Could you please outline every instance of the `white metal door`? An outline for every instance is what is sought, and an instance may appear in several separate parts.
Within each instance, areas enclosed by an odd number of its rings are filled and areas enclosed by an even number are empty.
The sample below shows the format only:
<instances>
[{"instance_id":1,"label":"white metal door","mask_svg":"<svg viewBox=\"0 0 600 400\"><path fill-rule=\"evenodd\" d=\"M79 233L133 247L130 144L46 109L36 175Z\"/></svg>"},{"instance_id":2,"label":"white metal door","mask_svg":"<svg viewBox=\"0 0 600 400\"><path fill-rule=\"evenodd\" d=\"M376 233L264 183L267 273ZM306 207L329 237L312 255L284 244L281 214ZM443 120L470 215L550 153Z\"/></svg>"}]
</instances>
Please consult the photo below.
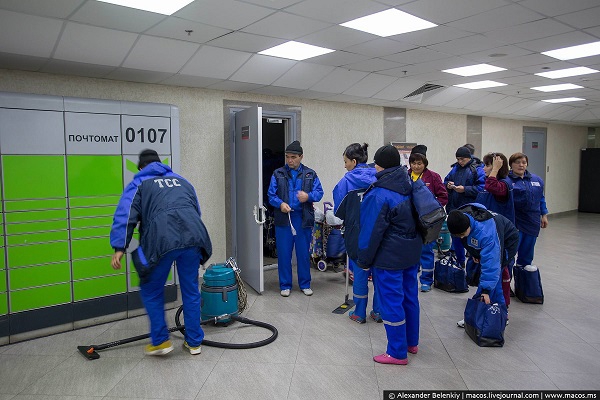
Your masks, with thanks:
<instances>
[{"instance_id":1,"label":"white metal door","mask_svg":"<svg viewBox=\"0 0 600 400\"><path fill-rule=\"evenodd\" d=\"M259 293L264 292L263 253L263 225L266 214L263 204L262 185L262 107L252 106L254 107L235 113L235 172L235 221L234 225L236 242L235 252L238 265L241 269L242 279Z\"/></svg>"}]
</instances>

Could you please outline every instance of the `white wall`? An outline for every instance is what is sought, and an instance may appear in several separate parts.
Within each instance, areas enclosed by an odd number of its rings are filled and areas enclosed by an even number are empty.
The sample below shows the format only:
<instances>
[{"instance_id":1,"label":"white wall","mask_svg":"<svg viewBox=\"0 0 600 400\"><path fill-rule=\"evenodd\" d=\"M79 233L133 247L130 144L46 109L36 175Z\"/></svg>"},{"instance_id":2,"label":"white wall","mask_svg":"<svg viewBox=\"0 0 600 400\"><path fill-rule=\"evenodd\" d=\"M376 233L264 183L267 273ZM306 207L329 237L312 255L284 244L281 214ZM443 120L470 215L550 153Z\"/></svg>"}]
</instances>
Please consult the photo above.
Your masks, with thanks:
<instances>
[{"instance_id":1,"label":"white wall","mask_svg":"<svg viewBox=\"0 0 600 400\"><path fill-rule=\"evenodd\" d=\"M181 172L197 189L205 222L213 239L214 255L212 262L225 259L225 222L229 214L225 207L223 116L223 99L299 106L302 110L302 144L305 154L304 163L317 171L325 190L324 201L332 201L331 190L345 172L341 154L347 145L354 142L369 142L369 161L383 142L383 107L348 104L283 97L246 94L199 89L136 83L8 70L0 70L0 91L173 104L179 106L182 168ZM547 196L549 208L552 213L577 209L578 188L579 149L586 146L587 128L549 124L548 129L548 163L551 172L547 175ZM455 150L466 142L466 115L441 113L408 109L406 115L406 141L427 144L431 168L444 178L454 160ZM483 117L482 152L501 151L508 155L521 150L523 125L544 126L527 122Z\"/></svg>"}]
</instances>

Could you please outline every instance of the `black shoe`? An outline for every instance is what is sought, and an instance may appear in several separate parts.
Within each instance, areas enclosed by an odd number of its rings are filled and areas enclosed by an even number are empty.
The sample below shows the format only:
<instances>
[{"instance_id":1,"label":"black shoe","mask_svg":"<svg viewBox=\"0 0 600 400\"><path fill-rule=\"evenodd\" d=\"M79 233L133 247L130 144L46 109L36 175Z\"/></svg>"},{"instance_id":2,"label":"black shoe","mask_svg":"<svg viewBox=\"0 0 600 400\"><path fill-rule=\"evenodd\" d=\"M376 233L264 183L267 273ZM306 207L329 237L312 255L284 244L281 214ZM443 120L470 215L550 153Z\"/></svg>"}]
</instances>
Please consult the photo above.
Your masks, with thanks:
<instances>
[{"instance_id":1,"label":"black shoe","mask_svg":"<svg viewBox=\"0 0 600 400\"><path fill-rule=\"evenodd\" d=\"M511 287L510 292L510 297L516 297L516 296L513 290L512 289Z\"/></svg>"}]
</instances>

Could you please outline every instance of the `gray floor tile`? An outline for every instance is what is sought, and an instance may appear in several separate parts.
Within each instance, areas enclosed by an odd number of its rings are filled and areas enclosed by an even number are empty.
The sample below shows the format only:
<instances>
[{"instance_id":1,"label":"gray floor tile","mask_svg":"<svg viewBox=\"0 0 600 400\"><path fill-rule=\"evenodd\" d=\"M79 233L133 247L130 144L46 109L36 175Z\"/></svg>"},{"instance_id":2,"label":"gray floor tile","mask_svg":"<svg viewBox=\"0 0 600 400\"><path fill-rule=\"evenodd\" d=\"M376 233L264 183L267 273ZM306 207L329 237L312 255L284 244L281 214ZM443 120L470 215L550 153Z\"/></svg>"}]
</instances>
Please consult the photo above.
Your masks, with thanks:
<instances>
[{"instance_id":1,"label":"gray floor tile","mask_svg":"<svg viewBox=\"0 0 600 400\"><path fill-rule=\"evenodd\" d=\"M195 399L235 399L278 400L287 398L294 368L294 364L273 364L230 362L220 362L215 367ZM228 380L230 384L224 385Z\"/></svg>"},{"instance_id":2,"label":"gray floor tile","mask_svg":"<svg viewBox=\"0 0 600 400\"><path fill-rule=\"evenodd\" d=\"M548 373L552 372L563 373L580 373L585 374L594 371L600 371L600 352L591 346L585 343L571 343L561 340L556 342L538 341L518 341L517 345L542 371Z\"/></svg>"},{"instance_id":3,"label":"gray floor tile","mask_svg":"<svg viewBox=\"0 0 600 400\"><path fill-rule=\"evenodd\" d=\"M273 325L277 329L279 334L286 335L297 335L301 333L305 323L305 314L295 313L289 313L265 312L251 310L243 316L249 319L259 321ZM246 325L239 331L245 333L253 333L260 334L266 332L264 328L251 325Z\"/></svg>"},{"instance_id":4,"label":"gray floor tile","mask_svg":"<svg viewBox=\"0 0 600 400\"><path fill-rule=\"evenodd\" d=\"M560 390L600 390L600 374L572 373L561 373L547 372L546 374Z\"/></svg>"},{"instance_id":5,"label":"gray floor tile","mask_svg":"<svg viewBox=\"0 0 600 400\"><path fill-rule=\"evenodd\" d=\"M512 341L516 340L520 341L537 340L535 341L548 342L580 343L585 341L554 319L536 318L528 319L524 316L513 316L511 311L510 323L505 330L505 338Z\"/></svg>"},{"instance_id":6,"label":"gray floor tile","mask_svg":"<svg viewBox=\"0 0 600 400\"><path fill-rule=\"evenodd\" d=\"M1 394L0 392L0 400L12 400L14 399L16 395L12 394Z\"/></svg>"},{"instance_id":7,"label":"gray floor tile","mask_svg":"<svg viewBox=\"0 0 600 400\"><path fill-rule=\"evenodd\" d=\"M103 397L89 396L80 396L58 395L29 395L26 394L22 395L17 395L10 400L96 400L103 399ZM0 400L5 400L4 398L0 396Z\"/></svg>"},{"instance_id":8,"label":"gray floor tile","mask_svg":"<svg viewBox=\"0 0 600 400\"><path fill-rule=\"evenodd\" d=\"M96 396L104 396L131 370L139 363L140 359L103 358L91 361L85 359L80 355L74 355L48 371L45 375L23 389L21 393L26 394L59 395Z\"/></svg>"},{"instance_id":9,"label":"gray floor tile","mask_svg":"<svg viewBox=\"0 0 600 400\"><path fill-rule=\"evenodd\" d=\"M20 355L0 354L0 393L7 394L17 394L44 378L46 374L56 368L68 358L64 356L46 356L40 357L29 355ZM58 385L58 383L50 383L53 385Z\"/></svg>"},{"instance_id":10,"label":"gray floor tile","mask_svg":"<svg viewBox=\"0 0 600 400\"><path fill-rule=\"evenodd\" d=\"M349 319L347 313L345 314L307 314L302 335L315 336L329 335L332 336L368 336L369 334L368 324L359 324Z\"/></svg>"},{"instance_id":11,"label":"gray floor tile","mask_svg":"<svg viewBox=\"0 0 600 400\"><path fill-rule=\"evenodd\" d=\"M590 319L558 319L557 321L568 329L574 333L579 337L588 343L595 343L600 341L600 319Z\"/></svg>"},{"instance_id":12,"label":"gray floor tile","mask_svg":"<svg viewBox=\"0 0 600 400\"><path fill-rule=\"evenodd\" d=\"M332 399L380 399L380 394L378 388L377 378L373 367L355 366L339 368L339 366L325 365L296 365L293 375L288 398L290 400L296 400L317 399L321 400Z\"/></svg>"},{"instance_id":13,"label":"gray floor tile","mask_svg":"<svg viewBox=\"0 0 600 400\"><path fill-rule=\"evenodd\" d=\"M412 368L410 364L406 366L390 365L382 365L376 364L375 369L380 390L462 390L466 390L467 387L458 371L454 367L441 369L425 369Z\"/></svg>"},{"instance_id":14,"label":"gray floor tile","mask_svg":"<svg viewBox=\"0 0 600 400\"><path fill-rule=\"evenodd\" d=\"M558 388L547 375L540 371L530 371L526 373L510 370L494 371L494 373L473 369L458 369L469 390L506 390L510 388L510 390L556 390Z\"/></svg>"},{"instance_id":15,"label":"gray floor tile","mask_svg":"<svg viewBox=\"0 0 600 400\"><path fill-rule=\"evenodd\" d=\"M372 366L372 356L371 341L369 337L359 336L347 336L341 337L327 335L329 336L303 336L299 346L296 364L320 365L324 364L329 365L352 366Z\"/></svg>"},{"instance_id":16,"label":"gray floor tile","mask_svg":"<svg viewBox=\"0 0 600 400\"><path fill-rule=\"evenodd\" d=\"M295 289L289 297L283 297L278 294L275 296L262 296L256 299L256 300L249 311L256 312L268 312L291 313L306 313L311 298L305 295L301 292Z\"/></svg>"},{"instance_id":17,"label":"gray floor tile","mask_svg":"<svg viewBox=\"0 0 600 400\"><path fill-rule=\"evenodd\" d=\"M301 336L299 335L279 335L274 342L266 346L242 350L225 349L219 361L228 362L250 362L279 364L294 363L296 359ZM264 339L269 335L245 334L236 333L230 343L247 343L256 342Z\"/></svg>"},{"instance_id":18,"label":"gray floor tile","mask_svg":"<svg viewBox=\"0 0 600 400\"><path fill-rule=\"evenodd\" d=\"M511 341L506 341L504 347L478 347L463 331L464 339L448 339L442 338L441 340L457 369L475 369L483 371L501 371L505 370L518 371L539 371L540 369L534 362L523 353L521 348Z\"/></svg>"}]
</instances>

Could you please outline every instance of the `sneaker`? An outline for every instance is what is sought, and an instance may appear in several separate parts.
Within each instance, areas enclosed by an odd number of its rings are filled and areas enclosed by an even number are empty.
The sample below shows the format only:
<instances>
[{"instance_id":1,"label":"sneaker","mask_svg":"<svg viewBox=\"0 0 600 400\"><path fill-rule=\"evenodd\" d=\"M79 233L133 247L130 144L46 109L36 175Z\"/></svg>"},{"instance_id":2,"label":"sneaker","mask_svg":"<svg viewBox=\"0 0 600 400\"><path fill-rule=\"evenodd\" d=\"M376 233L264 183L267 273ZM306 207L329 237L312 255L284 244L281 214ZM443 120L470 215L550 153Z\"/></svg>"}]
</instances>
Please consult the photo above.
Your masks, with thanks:
<instances>
[{"instance_id":1,"label":"sneaker","mask_svg":"<svg viewBox=\"0 0 600 400\"><path fill-rule=\"evenodd\" d=\"M304 288L306 289L302 289L302 292L307 296L312 296L313 294L313 290L310 288Z\"/></svg>"},{"instance_id":2,"label":"sneaker","mask_svg":"<svg viewBox=\"0 0 600 400\"><path fill-rule=\"evenodd\" d=\"M201 354L201 347L200 345L195 347L190 346L186 341L184 341L183 346L188 349L191 355L194 355Z\"/></svg>"},{"instance_id":3,"label":"sneaker","mask_svg":"<svg viewBox=\"0 0 600 400\"><path fill-rule=\"evenodd\" d=\"M349 317L351 320L356 322L360 324L364 324L366 323L366 319L361 317L357 315L352 311L349 312Z\"/></svg>"},{"instance_id":4,"label":"sneaker","mask_svg":"<svg viewBox=\"0 0 600 400\"><path fill-rule=\"evenodd\" d=\"M170 340L168 340L156 346L152 345L153 344L146 345L144 351L146 355L164 355L169 353L174 349Z\"/></svg>"},{"instance_id":5,"label":"sneaker","mask_svg":"<svg viewBox=\"0 0 600 400\"><path fill-rule=\"evenodd\" d=\"M462 320L461 320L457 322L457 326L460 328L464 328L465 324L465 322L463 318Z\"/></svg>"},{"instance_id":6,"label":"sneaker","mask_svg":"<svg viewBox=\"0 0 600 400\"><path fill-rule=\"evenodd\" d=\"M418 352L418 346L408 346L407 351L412 354L417 354Z\"/></svg>"},{"instance_id":7,"label":"sneaker","mask_svg":"<svg viewBox=\"0 0 600 400\"><path fill-rule=\"evenodd\" d=\"M384 364L403 365L407 365L408 363L408 359L399 359L392 357L386 353L383 353L383 354L373 357L373 360L378 363Z\"/></svg>"},{"instance_id":8,"label":"sneaker","mask_svg":"<svg viewBox=\"0 0 600 400\"><path fill-rule=\"evenodd\" d=\"M420 289L422 293L423 292L427 292L431 291L431 285L423 284L422 284Z\"/></svg>"},{"instance_id":9,"label":"sneaker","mask_svg":"<svg viewBox=\"0 0 600 400\"><path fill-rule=\"evenodd\" d=\"M375 322L380 323L384 322L383 321L382 317L381 317L380 313L378 313L373 310L370 312L370 316Z\"/></svg>"},{"instance_id":10,"label":"sneaker","mask_svg":"<svg viewBox=\"0 0 600 400\"><path fill-rule=\"evenodd\" d=\"M281 290L280 295L281 293L281 296L285 297L289 297L290 295L291 290L289 289L283 289L285 290Z\"/></svg>"}]
</instances>

